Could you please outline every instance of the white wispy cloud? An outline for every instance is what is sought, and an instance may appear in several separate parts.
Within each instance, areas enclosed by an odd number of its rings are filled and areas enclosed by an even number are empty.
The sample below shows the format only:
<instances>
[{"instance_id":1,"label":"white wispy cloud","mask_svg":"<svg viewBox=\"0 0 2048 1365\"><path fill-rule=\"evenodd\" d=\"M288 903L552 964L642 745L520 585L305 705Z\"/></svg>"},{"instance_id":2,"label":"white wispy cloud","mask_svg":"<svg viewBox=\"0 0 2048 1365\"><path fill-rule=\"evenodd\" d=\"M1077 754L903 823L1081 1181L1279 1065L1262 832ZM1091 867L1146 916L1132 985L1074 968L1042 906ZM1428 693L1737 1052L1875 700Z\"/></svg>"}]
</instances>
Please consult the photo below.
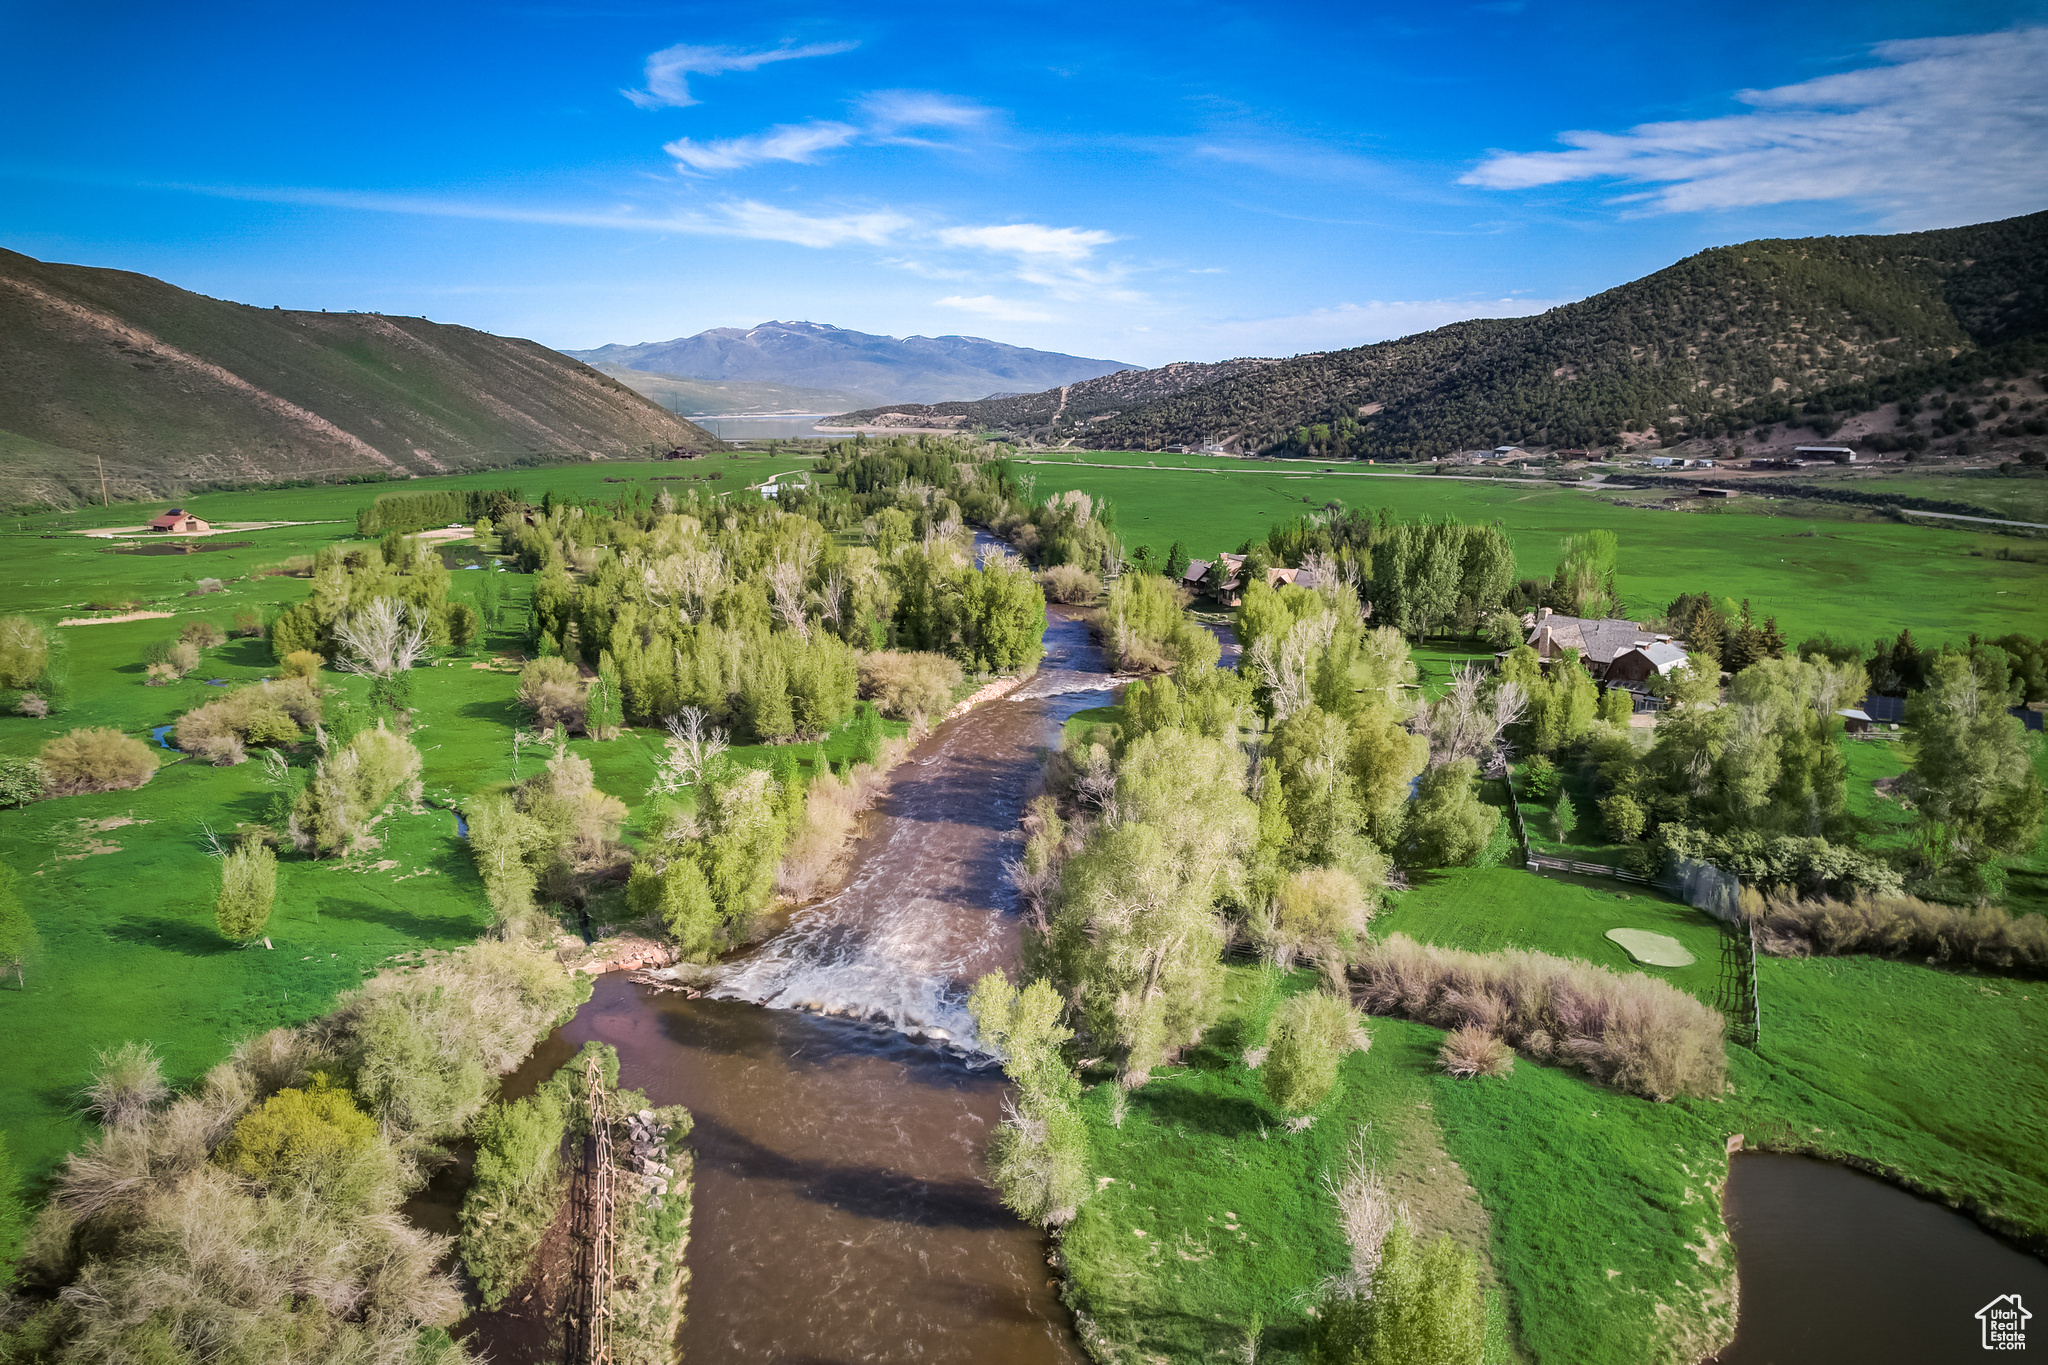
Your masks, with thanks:
<instances>
[{"instance_id":1,"label":"white wispy cloud","mask_svg":"<svg viewBox=\"0 0 2048 1365\"><path fill-rule=\"evenodd\" d=\"M859 136L860 130L846 123L821 121L804 124L779 126L760 134L699 142L684 136L664 145L663 150L676 161L679 168L698 175L733 170L768 161L811 163L818 153L845 146Z\"/></svg>"},{"instance_id":2,"label":"white wispy cloud","mask_svg":"<svg viewBox=\"0 0 2048 1365\"><path fill-rule=\"evenodd\" d=\"M1598 178L1654 187L1626 198L1656 212L1728 209L1807 200L1845 200L1882 213L1890 227L1919 228L1985 220L2036 210L2048 199L2048 27L1995 33L1886 42L1872 49L1881 64L1766 90L1747 90L1735 96L1755 111L1712 118L1644 124L1619 134L1582 130L1559 134L1566 151L1492 153L1460 182L1505 191Z\"/></svg>"},{"instance_id":3,"label":"white wispy cloud","mask_svg":"<svg viewBox=\"0 0 2048 1365\"><path fill-rule=\"evenodd\" d=\"M947 145L933 137L917 135L977 129L988 123L996 112L984 106L939 93L897 90L871 93L857 101L857 124L829 119L776 127L759 134L703 141L680 137L663 148L686 174L704 175L739 169L769 161L813 163L818 154L855 144L936 147Z\"/></svg>"},{"instance_id":4,"label":"white wispy cloud","mask_svg":"<svg viewBox=\"0 0 2048 1365\"><path fill-rule=\"evenodd\" d=\"M968 296L952 295L934 300L935 306L960 310L991 319L1010 322L1044 322L1053 320L1053 315L1030 305L989 295Z\"/></svg>"},{"instance_id":5,"label":"white wispy cloud","mask_svg":"<svg viewBox=\"0 0 2048 1365\"><path fill-rule=\"evenodd\" d=\"M858 100L858 108L871 137L879 141L904 142L919 145L933 145L926 139L906 136L913 132L940 130L966 131L983 128L993 120L996 111L975 102L940 93L910 90L873 91Z\"/></svg>"},{"instance_id":6,"label":"white wispy cloud","mask_svg":"<svg viewBox=\"0 0 2048 1365\"><path fill-rule=\"evenodd\" d=\"M1097 229L1057 228L1031 223L940 228L936 234L937 240L947 246L973 248L1025 258L1040 258L1062 261L1080 261L1092 256L1096 249L1117 240L1114 234Z\"/></svg>"},{"instance_id":7,"label":"white wispy cloud","mask_svg":"<svg viewBox=\"0 0 2048 1365\"><path fill-rule=\"evenodd\" d=\"M787 45L772 49L749 51L727 47L679 44L651 54L645 63L645 89L620 91L628 99L643 109L692 106L700 102L688 90L689 75L713 76L733 71L752 71L774 62L845 53L859 45L854 41Z\"/></svg>"}]
</instances>

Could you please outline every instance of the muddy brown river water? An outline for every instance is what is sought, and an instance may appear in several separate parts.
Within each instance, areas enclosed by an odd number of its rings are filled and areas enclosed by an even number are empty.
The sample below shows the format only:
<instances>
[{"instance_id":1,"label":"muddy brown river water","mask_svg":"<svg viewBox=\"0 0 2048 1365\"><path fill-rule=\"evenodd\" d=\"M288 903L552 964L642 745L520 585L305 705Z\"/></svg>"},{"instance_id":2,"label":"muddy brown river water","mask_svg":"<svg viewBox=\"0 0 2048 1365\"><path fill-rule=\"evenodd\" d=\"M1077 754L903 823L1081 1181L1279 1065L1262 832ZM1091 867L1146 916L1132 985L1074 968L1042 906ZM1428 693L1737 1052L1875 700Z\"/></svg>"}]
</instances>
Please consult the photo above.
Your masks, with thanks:
<instances>
[{"instance_id":1,"label":"muddy brown river water","mask_svg":"<svg viewBox=\"0 0 2048 1365\"><path fill-rule=\"evenodd\" d=\"M1057 1365L1084 1360L1055 1289L1045 1236L1004 1209L982 1174L986 1139L1001 1117L1006 1086L999 1069L974 1056L964 994L981 973L1017 966L1020 928L1004 864L1020 850L1016 831L1048 745L1068 715L1107 700L1109 682L1084 622L1055 613L1039 673L1016 691L941 726L899 767L854 853L854 873L841 893L795 914L784 932L727 965L711 996L694 1000L608 976L572 1021L552 1035L521 1074L541 1075L592 1039L618 1048L622 1084L693 1111L697 1157L688 1310L681 1346L685 1360L832 1365L857 1362L970 1361L980 1365ZM485 1329L479 1341L500 1365L547 1359L544 1333L505 1322Z\"/></svg>"}]
</instances>

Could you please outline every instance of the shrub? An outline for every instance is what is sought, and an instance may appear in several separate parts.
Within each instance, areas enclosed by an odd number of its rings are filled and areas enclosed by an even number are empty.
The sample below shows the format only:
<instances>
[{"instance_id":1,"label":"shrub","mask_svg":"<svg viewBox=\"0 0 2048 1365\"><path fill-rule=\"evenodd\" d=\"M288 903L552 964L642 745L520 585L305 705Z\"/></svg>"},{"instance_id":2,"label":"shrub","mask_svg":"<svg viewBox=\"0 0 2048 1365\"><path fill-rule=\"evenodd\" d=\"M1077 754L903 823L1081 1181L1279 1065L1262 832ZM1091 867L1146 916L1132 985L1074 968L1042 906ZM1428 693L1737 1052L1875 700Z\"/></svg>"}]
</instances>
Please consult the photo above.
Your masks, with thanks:
<instances>
[{"instance_id":1,"label":"shrub","mask_svg":"<svg viewBox=\"0 0 2048 1365\"><path fill-rule=\"evenodd\" d=\"M282 659L280 665L281 675L286 678L314 678L325 661L322 655L313 650L294 650Z\"/></svg>"},{"instance_id":2,"label":"shrub","mask_svg":"<svg viewBox=\"0 0 2048 1365\"><path fill-rule=\"evenodd\" d=\"M304 678L262 682L229 692L181 716L175 734L179 750L206 758L217 766L227 766L244 760L243 745L290 742L318 723L322 713L318 690Z\"/></svg>"},{"instance_id":3,"label":"shrub","mask_svg":"<svg viewBox=\"0 0 2048 1365\"><path fill-rule=\"evenodd\" d=\"M457 1134L480 1112L501 1073L511 1070L528 1054L535 1039L571 1011L579 998L575 983L551 955L534 945L485 940L444 956L409 974L376 977L344 1005L335 1022L351 1041L357 1092L378 1119L405 1133L428 1140Z\"/></svg>"},{"instance_id":4,"label":"shrub","mask_svg":"<svg viewBox=\"0 0 2048 1365\"><path fill-rule=\"evenodd\" d=\"M1284 1112L1304 1113L1318 1106L1333 1088L1342 1059L1353 1051L1362 1051L1370 1045L1357 1014L1349 1004L1318 990L1291 996L1275 1010L1267 1032L1267 1055L1261 1070L1262 1084L1269 1099Z\"/></svg>"},{"instance_id":5,"label":"shrub","mask_svg":"<svg viewBox=\"0 0 2048 1365\"><path fill-rule=\"evenodd\" d=\"M273 907L276 881L276 859L271 847L257 840L246 840L227 855L222 864L222 883L216 905L216 923L221 933L231 940L244 941L255 938L263 932Z\"/></svg>"},{"instance_id":6,"label":"shrub","mask_svg":"<svg viewBox=\"0 0 2048 1365\"><path fill-rule=\"evenodd\" d=\"M39 719L44 718L49 714L50 708L46 699L34 693L24 693L17 701L15 707L16 714L26 717Z\"/></svg>"},{"instance_id":7,"label":"shrub","mask_svg":"<svg viewBox=\"0 0 2048 1365\"><path fill-rule=\"evenodd\" d=\"M1050 600L1065 604L1078 604L1092 601L1100 591L1100 580L1095 573L1079 565L1063 564L1042 571L1035 576Z\"/></svg>"},{"instance_id":8,"label":"shrub","mask_svg":"<svg viewBox=\"0 0 2048 1365\"><path fill-rule=\"evenodd\" d=\"M1313 868L1296 872L1281 884L1274 896L1273 938L1279 963L1285 968L1296 954L1316 956L1349 952L1364 932L1372 913L1357 879L1340 868Z\"/></svg>"},{"instance_id":9,"label":"shrub","mask_svg":"<svg viewBox=\"0 0 2048 1365\"><path fill-rule=\"evenodd\" d=\"M0 688L27 689L42 677L50 658L50 641L42 627L26 616L11 615L0 618Z\"/></svg>"},{"instance_id":10,"label":"shrub","mask_svg":"<svg viewBox=\"0 0 2048 1365\"><path fill-rule=\"evenodd\" d=\"M1787 895L1758 896L1752 892L1743 897L1762 950L1780 956L1869 954L1889 958L1917 958L1992 971L2048 978L2048 919L2038 912L2015 916L2000 907L1966 908L1932 903L1905 895L1875 896L1846 901L1823 897L1804 901Z\"/></svg>"},{"instance_id":11,"label":"shrub","mask_svg":"<svg viewBox=\"0 0 2048 1365\"><path fill-rule=\"evenodd\" d=\"M45 743L38 759L50 792L56 796L133 788L146 784L157 768L157 760L143 742L108 727L89 727L74 730L65 735L54 737Z\"/></svg>"},{"instance_id":12,"label":"shrub","mask_svg":"<svg viewBox=\"0 0 2048 1365\"><path fill-rule=\"evenodd\" d=\"M181 640L169 647L164 661L176 677L182 677L194 670L201 661L201 647L195 642L188 640Z\"/></svg>"},{"instance_id":13,"label":"shrub","mask_svg":"<svg viewBox=\"0 0 2048 1365\"><path fill-rule=\"evenodd\" d=\"M323 757L294 804L287 829L296 847L317 857L350 851L368 837L368 825L401 786L417 779L420 769L420 754L409 742L381 726L361 732Z\"/></svg>"},{"instance_id":14,"label":"shrub","mask_svg":"<svg viewBox=\"0 0 2048 1365\"><path fill-rule=\"evenodd\" d=\"M316 1071L305 1088L285 1087L237 1121L228 1140L214 1153L216 1165L278 1193L316 1190L331 1201L351 1208L375 1204L375 1194L398 1184L390 1153L379 1144L376 1123L358 1107L348 1089L331 1087L325 1074Z\"/></svg>"},{"instance_id":15,"label":"shrub","mask_svg":"<svg viewBox=\"0 0 2048 1365\"><path fill-rule=\"evenodd\" d=\"M1559 773L1553 761L1545 755L1537 754L1524 761L1519 777L1523 796L1538 801L1547 801L1556 790L1559 782Z\"/></svg>"},{"instance_id":16,"label":"shrub","mask_svg":"<svg viewBox=\"0 0 2048 1365\"><path fill-rule=\"evenodd\" d=\"M237 636L247 638L261 637L264 633L265 627L261 613L254 607L244 606L236 610L233 616L233 633Z\"/></svg>"},{"instance_id":17,"label":"shrub","mask_svg":"<svg viewBox=\"0 0 2048 1365\"><path fill-rule=\"evenodd\" d=\"M959 664L943 654L918 652L876 652L860 655L858 662L860 696L875 702L882 714L903 720L939 715L949 708L964 675Z\"/></svg>"},{"instance_id":18,"label":"shrub","mask_svg":"<svg viewBox=\"0 0 2048 1365\"><path fill-rule=\"evenodd\" d=\"M518 702L532 713L536 724L543 728L561 727L566 730L580 729L584 725L587 702L580 674L576 667L561 657L543 657L528 663L521 672Z\"/></svg>"},{"instance_id":19,"label":"shrub","mask_svg":"<svg viewBox=\"0 0 2048 1365\"><path fill-rule=\"evenodd\" d=\"M48 777L38 759L0 758L0 807L20 807L41 796L48 785Z\"/></svg>"},{"instance_id":20,"label":"shrub","mask_svg":"<svg viewBox=\"0 0 2048 1365\"><path fill-rule=\"evenodd\" d=\"M1726 1072L1722 1017L1694 997L1640 973L1621 974L1588 963L1527 951L1480 954L1418 943L1399 933L1369 945L1353 974L1357 1001L1371 1013L1399 1015L1446 1029L1476 1026L1535 1056L1577 1066L1609 1085L1659 1101L1680 1095L1708 1098L1720 1095Z\"/></svg>"},{"instance_id":21,"label":"shrub","mask_svg":"<svg viewBox=\"0 0 2048 1365\"><path fill-rule=\"evenodd\" d=\"M226 641L227 635L218 625L210 621L196 620L185 624L178 637L181 643L189 643L201 650L217 647Z\"/></svg>"},{"instance_id":22,"label":"shrub","mask_svg":"<svg viewBox=\"0 0 2048 1365\"><path fill-rule=\"evenodd\" d=\"M95 1076L84 1092L86 1111L107 1128L116 1128L140 1121L171 1093L162 1076L162 1067L151 1043L133 1041L99 1053Z\"/></svg>"},{"instance_id":23,"label":"shrub","mask_svg":"<svg viewBox=\"0 0 2048 1365\"><path fill-rule=\"evenodd\" d=\"M568 1131L573 1101L564 1077L577 1077L583 1070L572 1061L529 1098L496 1104L482 1111L473 1129L477 1147L473 1179L462 1203L460 1248L463 1262L476 1282L486 1308L496 1308L527 1279L542 1240L558 1210L565 1187L561 1169L561 1149Z\"/></svg>"},{"instance_id":24,"label":"shrub","mask_svg":"<svg viewBox=\"0 0 2048 1365\"><path fill-rule=\"evenodd\" d=\"M1456 1077L1504 1076L1512 1072L1514 1052L1505 1041L1480 1027L1466 1024L1450 1032L1439 1050L1439 1061L1446 1073Z\"/></svg>"},{"instance_id":25,"label":"shrub","mask_svg":"<svg viewBox=\"0 0 2048 1365\"><path fill-rule=\"evenodd\" d=\"M1314 1365L1481 1365L1485 1347L1485 1313L1475 1257L1444 1236L1425 1252L1419 1251L1405 1223L1397 1222L1387 1231L1367 1287L1341 1289L1321 1305L1313 1326L1310 1358Z\"/></svg>"}]
</instances>

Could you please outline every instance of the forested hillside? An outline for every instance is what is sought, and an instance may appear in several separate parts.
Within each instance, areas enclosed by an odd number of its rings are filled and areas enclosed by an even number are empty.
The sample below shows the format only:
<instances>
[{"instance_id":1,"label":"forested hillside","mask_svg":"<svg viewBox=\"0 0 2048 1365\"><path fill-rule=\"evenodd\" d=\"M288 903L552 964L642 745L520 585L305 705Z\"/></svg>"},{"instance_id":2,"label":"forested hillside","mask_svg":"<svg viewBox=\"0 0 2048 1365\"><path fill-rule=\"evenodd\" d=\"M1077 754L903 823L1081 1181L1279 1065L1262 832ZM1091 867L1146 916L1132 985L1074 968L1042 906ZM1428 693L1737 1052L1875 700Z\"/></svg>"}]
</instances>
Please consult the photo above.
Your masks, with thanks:
<instances>
[{"instance_id":1,"label":"forested hillside","mask_svg":"<svg viewBox=\"0 0 2048 1365\"><path fill-rule=\"evenodd\" d=\"M1811 396L1868 394L1886 377L1913 371L1938 388L1957 358L1984 352L1995 369L1997 354L2048 332L2048 212L1996 223L1913 234L1759 241L1702 252L1655 274L1533 318L1469 321L1386 343L1262 363L1132 405L1098 421L1072 403L1043 429L1046 437L1110 449L1144 449L1221 440L1243 450L1379 458L1426 458L1460 449L1509 443L1566 446L1612 443L1625 432L1711 436L1799 415ZM1005 402L960 405L962 418L996 427L1057 405L1058 392ZM1135 389L1143 376L1114 376Z\"/></svg>"},{"instance_id":2,"label":"forested hillside","mask_svg":"<svg viewBox=\"0 0 2048 1365\"><path fill-rule=\"evenodd\" d=\"M100 496L100 463L114 498L147 498L207 485L385 473L400 476L605 455L649 456L672 448L721 449L716 439L606 376L537 343L414 318L266 309L209 298L130 272L48 263L0 250L0 503L66 503Z\"/></svg>"}]
</instances>

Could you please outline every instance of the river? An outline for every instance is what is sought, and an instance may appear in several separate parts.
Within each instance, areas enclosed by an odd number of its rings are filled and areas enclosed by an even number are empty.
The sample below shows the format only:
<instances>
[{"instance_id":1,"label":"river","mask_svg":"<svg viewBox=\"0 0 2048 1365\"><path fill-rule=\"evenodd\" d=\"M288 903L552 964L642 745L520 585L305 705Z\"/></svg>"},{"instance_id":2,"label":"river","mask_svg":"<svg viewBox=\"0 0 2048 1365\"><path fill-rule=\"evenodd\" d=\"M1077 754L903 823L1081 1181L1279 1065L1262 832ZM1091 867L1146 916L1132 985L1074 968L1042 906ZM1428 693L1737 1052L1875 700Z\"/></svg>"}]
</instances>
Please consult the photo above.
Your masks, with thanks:
<instances>
[{"instance_id":1,"label":"river","mask_svg":"<svg viewBox=\"0 0 2048 1365\"><path fill-rule=\"evenodd\" d=\"M1040 672L1016 691L938 727L898 768L854 852L854 872L842 892L795 914L783 933L727 964L711 995L695 1000L607 976L575 1018L546 1041L535 1075L593 1039L619 1049L622 1084L693 1111L697 1160L684 1359L696 1362L972 1361L977 1365L1075 1365L1084 1360L1052 1281L1047 1238L1003 1208L982 1174L987 1138L1001 1118L1006 1086L999 1069L964 1054L973 1034L963 999L976 976L1017 966L1021 931L1004 864L1019 851L1016 829L1040 768L1039 752L1071 713L1107 701L1108 677L1084 622L1055 610ZM546 1358L526 1351L542 1332L487 1333L498 1365Z\"/></svg>"}]
</instances>

